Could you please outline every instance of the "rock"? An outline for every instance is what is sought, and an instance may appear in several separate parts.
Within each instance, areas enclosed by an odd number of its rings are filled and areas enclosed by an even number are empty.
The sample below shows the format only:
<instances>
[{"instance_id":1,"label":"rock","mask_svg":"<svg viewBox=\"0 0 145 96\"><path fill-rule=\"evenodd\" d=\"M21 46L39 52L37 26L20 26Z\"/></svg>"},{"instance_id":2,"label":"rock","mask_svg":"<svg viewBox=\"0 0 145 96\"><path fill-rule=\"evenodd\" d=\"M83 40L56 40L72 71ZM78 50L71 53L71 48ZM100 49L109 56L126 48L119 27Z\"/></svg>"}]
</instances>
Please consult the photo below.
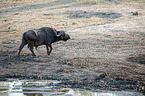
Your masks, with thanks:
<instances>
[{"instance_id":1,"label":"rock","mask_svg":"<svg viewBox=\"0 0 145 96\"><path fill-rule=\"evenodd\" d=\"M105 78L106 76L110 76L110 74L109 73L104 73L102 74L98 77Z\"/></svg>"},{"instance_id":2,"label":"rock","mask_svg":"<svg viewBox=\"0 0 145 96\"><path fill-rule=\"evenodd\" d=\"M56 73L63 72L64 70L65 69L61 68L57 70Z\"/></svg>"},{"instance_id":3,"label":"rock","mask_svg":"<svg viewBox=\"0 0 145 96\"><path fill-rule=\"evenodd\" d=\"M84 11L84 13L87 13L87 11Z\"/></svg>"},{"instance_id":4,"label":"rock","mask_svg":"<svg viewBox=\"0 0 145 96\"><path fill-rule=\"evenodd\" d=\"M130 12L134 15L138 15L138 12Z\"/></svg>"},{"instance_id":5,"label":"rock","mask_svg":"<svg viewBox=\"0 0 145 96\"><path fill-rule=\"evenodd\" d=\"M122 80L124 80L124 78L120 76L120 77L115 78L117 81Z\"/></svg>"}]
</instances>

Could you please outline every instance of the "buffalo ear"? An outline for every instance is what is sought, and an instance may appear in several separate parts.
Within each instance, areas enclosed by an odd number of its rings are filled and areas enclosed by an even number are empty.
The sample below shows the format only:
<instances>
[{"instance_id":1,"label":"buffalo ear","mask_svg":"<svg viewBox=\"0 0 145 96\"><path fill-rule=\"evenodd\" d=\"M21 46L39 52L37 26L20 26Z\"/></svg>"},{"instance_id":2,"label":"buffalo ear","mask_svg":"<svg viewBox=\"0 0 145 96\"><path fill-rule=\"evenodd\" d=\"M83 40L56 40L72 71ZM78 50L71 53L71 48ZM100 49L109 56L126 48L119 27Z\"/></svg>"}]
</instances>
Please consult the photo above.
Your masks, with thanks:
<instances>
[{"instance_id":1,"label":"buffalo ear","mask_svg":"<svg viewBox=\"0 0 145 96\"><path fill-rule=\"evenodd\" d=\"M61 40L62 39L65 37L61 36Z\"/></svg>"}]
</instances>

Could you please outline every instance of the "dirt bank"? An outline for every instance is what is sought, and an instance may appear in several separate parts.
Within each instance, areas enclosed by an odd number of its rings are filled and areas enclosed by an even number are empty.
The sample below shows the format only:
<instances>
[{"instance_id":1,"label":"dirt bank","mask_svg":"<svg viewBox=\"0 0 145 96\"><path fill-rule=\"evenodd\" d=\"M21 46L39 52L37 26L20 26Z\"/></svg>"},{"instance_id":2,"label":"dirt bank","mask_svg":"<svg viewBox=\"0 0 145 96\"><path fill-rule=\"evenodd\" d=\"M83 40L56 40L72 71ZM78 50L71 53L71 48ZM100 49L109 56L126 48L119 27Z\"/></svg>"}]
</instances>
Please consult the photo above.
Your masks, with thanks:
<instances>
[{"instance_id":1,"label":"dirt bank","mask_svg":"<svg viewBox=\"0 0 145 96\"><path fill-rule=\"evenodd\" d=\"M17 1L10 3L6 1L0 3L7 5L0 9L0 22L1 20L0 29L0 74L1 78L24 78L47 79L54 79L61 80L64 81L58 85L68 87L79 88L83 88L92 90L96 91L109 90L124 90L145 92L145 55L145 12L144 1L132 1L112 2L114 1L94 4L85 4L72 1L67 2L64 0L59 1L55 0L50 1L40 2L36 2L22 3L25 1ZM27 49L27 45L22 51L22 56L20 57L17 56L17 50L21 42L23 32L30 29L34 29L39 28L45 26L53 27L59 30L66 30L69 35L71 36L71 40L67 42L58 42L53 45L53 50L50 56L47 55L45 46L39 47L37 51L35 49L36 57L31 56L31 52ZM11 5L15 3L18 5L13 6Z\"/></svg>"}]
</instances>

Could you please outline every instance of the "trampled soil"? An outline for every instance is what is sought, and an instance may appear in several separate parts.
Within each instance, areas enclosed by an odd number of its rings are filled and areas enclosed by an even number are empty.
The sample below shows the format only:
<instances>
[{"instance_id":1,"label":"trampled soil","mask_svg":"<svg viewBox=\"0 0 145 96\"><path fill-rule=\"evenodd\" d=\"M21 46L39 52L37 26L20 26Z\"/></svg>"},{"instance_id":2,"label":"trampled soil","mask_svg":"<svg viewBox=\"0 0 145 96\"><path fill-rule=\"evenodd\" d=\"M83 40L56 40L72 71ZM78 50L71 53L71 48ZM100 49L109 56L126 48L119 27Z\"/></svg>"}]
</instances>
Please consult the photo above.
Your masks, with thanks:
<instances>
[{"instance_id":1,"label":"trampled soil","mask_svg":"<svg viewBox=\"0 0 145 96\"><path fill-rule=\"evenodd\" d=\"M62 80L62 82L58 85L64 87L80 88L84 88L89 90L100 91L121 91L119 90L137 91L145 93L145 11L144 0L136 1L131 0L125 1L105 1L97 4L91 3L80 3L72 0L68 1L64 0L59 1L55 0L44 1L39 0L36 2L25 1L1 1L0 17L1 24L0 25L0 74L1 78L18 78L51 79ZM21 43L22 33L30 29L34 29L43 27L47 26L56 28L58 30L64 30L70 35L71 39L67 42L58 42L53 44L53 50L50 56L47 55L45 46L38 47L38 50L34 50L37 55L36 58L32 56L26 45L22 52L22 56L18 57L17 54L18 48Z\"/></svg>"}]
</instances>

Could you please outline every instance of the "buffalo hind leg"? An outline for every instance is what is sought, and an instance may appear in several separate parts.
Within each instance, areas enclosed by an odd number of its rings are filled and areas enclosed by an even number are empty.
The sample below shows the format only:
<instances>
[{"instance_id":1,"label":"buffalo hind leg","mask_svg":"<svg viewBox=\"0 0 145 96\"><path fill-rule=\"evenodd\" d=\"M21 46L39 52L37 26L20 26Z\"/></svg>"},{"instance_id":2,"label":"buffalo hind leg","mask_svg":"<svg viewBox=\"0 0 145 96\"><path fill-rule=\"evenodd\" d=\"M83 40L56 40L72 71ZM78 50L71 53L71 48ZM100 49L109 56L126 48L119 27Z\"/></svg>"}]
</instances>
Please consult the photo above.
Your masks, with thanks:
<instances>
[{"instance_id":1,"label":"buffalo hind leg","mask_svg":"<svg viewBox=\"0 0 145 96\"><path fill-rule=\"evenodd\" d=\"M36 56L33 50L33 47L30 47L30 51L31 51L33 56Z\"/></svg>"},{"instance_id":2,"label":"buffalo hind leg","mask_svg":"<svg viewBox=\"0 0 145 96\"><path fill-rule=\"evenodd\" d=\"M36 56L33 50L34 42L33 41L29 41L28 45L30 50L31 51L33 56Z\"/></svg>"},{"instance_id":3,"label":"buffalo hind leg","mask_svg":"<svg viewBox=\"0 0 145 96\"><path fill-rule=\"evenodd\" d=\"M22 39L22 42L19 48L18 52L18 56L20 56L20 54L23 48L27 43L25 39Z\"/></svg>"},{"instance_id":4,"label":"buffalo hind leg","mask_svg":"<svg viewBox=\"0 0 145 96\"><path fill-rule=\"evenodd\" d=\"M52 51L52 48L53 50L51 43L50 45L46 45L47 51L47 53L49 56ZM50 47L50 52L49 50ZM48 49L48 47L49 47L49 48Z\"/></svg>"}]
</instances>

